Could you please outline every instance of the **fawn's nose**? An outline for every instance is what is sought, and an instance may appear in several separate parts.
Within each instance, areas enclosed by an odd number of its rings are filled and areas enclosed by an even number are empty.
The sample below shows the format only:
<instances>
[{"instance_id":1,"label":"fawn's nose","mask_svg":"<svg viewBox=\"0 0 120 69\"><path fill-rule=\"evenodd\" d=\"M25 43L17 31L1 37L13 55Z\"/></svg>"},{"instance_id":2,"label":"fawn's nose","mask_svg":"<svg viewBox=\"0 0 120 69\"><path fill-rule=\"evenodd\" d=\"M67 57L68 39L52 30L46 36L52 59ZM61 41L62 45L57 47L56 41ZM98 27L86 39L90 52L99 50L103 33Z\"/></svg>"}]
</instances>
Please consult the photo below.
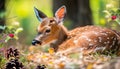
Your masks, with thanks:
<instances>
[{"instance_id":1,"label":"fawn's nose","mask_svg":"<svg viewBox=\"0 0 120 69\"><path fill-rule=\"evenodd\" d=\"M32 43L32 45L41 44L41 42L37 40L33 40Z\"/></svg>"}]
</instances>

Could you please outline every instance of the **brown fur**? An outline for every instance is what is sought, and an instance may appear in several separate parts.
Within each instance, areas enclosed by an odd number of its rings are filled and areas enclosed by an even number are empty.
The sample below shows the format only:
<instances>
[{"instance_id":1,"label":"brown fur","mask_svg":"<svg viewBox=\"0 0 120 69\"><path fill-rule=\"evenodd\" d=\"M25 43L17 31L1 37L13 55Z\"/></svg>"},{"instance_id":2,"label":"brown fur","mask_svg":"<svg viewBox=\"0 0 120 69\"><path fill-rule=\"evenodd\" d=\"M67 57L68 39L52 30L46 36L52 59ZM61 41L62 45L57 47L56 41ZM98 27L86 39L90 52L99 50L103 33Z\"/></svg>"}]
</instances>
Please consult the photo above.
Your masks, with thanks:
<instances>
[{"instance_id":1,"label":"brown fur","mask_svg":"<svg viewBox=\"0 0 120 69\"><path fill-rule=\"evenodd\" d=\"M112 50L116 50L116 51L118 50L120 45L118 39L119 38L115 33L115 32L109 29L99 27L95 26L86 26L84 27L80 27L70 31L69 33L68 31L68 39L61 44L59 46L58 51L69 49L71 48L72 49L71 52L74 50L74 52L82 52L84 54L92 53L100 51L98 52L102 52Z\"/></svg>"},{"instance_id":2,"label":"brown fur","mask_svg":"<svg viewBox=\"0 0 120 69\"><path fill-rule=\"evenodd\" d=\"M88 26L76 28L70 31L67 31L67 30L63 25L59 24L57 24L55 20L53 19L55 18L53 18L48 18L44 19L43 23L41 23L38 29L39 32L43 32L48 28L46 27L50 27L51 29L51 33L50 31L49 35L45 35L39 39L42 41L44 41L44 43L42 45L46 44L50 42L54 40L56 40L55 42L51 43L50 44L50 46L54 48L56 52L57 51L64 51L68 49L74 50L75 51L79 51L85 54L96 52L100 51L101 52L105 51L106 50L114 50L112 49L117 50L119 47L118 38L117 36L112 30L108 29L95 26ZM48 22L52 19L53 21L52 23Z\"/></svg>"}]
</instances>

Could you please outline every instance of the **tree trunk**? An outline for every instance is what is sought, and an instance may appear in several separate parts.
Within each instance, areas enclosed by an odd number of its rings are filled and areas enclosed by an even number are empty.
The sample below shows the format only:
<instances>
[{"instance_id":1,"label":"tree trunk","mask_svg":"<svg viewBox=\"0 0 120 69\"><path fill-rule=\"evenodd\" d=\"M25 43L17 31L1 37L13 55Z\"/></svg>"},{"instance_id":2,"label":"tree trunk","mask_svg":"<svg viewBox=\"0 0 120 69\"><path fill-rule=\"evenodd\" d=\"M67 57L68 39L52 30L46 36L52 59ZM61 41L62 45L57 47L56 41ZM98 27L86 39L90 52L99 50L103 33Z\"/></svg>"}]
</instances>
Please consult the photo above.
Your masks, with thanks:
<instances>
[{"instance_id":1,"label":"tree trunk","mask_svg":"<svg viewBox=\"0 0 120 69\"><path fill-rule=\"evenodd\" d=\"M5 14L4 16L5 8L5 0L0 0L0 25L3 26L5 25ZM0 30L0 34L2 32L1 28Z\"/></svg>"},{"instance_id":2,"label":"tree trunk","mask_svg":"<svg viewBox=\"0 0 120 69\"><path fill-rule=\"evenodd\" d=\"M92 15L90 7L89 0L53 0L53 13L55 13L55 12L60 6L65 5L67 8L67 12L66 19L73 21L72 22L71 28L74 28L79 26L92 25Z\"/></svg>"}]
</instances>

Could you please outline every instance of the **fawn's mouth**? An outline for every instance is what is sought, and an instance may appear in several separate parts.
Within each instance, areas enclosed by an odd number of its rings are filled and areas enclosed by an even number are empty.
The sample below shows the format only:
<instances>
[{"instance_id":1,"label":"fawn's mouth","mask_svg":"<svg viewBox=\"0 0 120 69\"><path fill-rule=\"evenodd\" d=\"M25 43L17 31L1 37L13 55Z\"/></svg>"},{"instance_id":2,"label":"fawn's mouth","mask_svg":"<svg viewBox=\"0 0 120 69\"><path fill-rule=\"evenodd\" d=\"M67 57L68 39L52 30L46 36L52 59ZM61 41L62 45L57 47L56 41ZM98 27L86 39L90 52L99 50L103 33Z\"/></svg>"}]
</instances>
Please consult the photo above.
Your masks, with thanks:
<instances>
[{"instance_id":1,"label":"fawn's mouth","mask_svg":"<svg viewBox=\"0 0 120 69\"><path fill-rule=\"evenodd\" d=\"M34 46L38 44L41 45L42 43L42 42L37 40L33 40L32 42L32 46L33 44Z\"/></svg>"}]
</instances>

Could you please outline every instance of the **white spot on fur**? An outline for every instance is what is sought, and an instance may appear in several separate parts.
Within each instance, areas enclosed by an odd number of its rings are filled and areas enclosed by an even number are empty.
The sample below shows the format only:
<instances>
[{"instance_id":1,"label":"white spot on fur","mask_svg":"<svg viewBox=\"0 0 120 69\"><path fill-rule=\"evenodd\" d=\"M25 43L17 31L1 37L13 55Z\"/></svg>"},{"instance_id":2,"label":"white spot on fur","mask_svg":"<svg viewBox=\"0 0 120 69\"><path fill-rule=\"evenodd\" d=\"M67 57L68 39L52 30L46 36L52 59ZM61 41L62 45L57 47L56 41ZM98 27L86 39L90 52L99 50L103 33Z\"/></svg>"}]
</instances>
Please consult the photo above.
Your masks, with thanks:
<instances>
[{"instance_id":1,"label":"white spot on fur","mask_svg":"<svg viewBox=\"0 0 120 69\"><path fill-rule=\"evenodd\" d=\"M94 40L94 42L97 42L97 40Z\"/></svg>"},{"instance_id":2,"label":"white spot on fur","mask_svg":"<svg viewBox=\"0 0 120 69\"><path fill-rule=\"evenodd\" d=\"M108 36L107 39L110 39Z\"/></svg>"},{"instance_id":3,"label":"white spot on fur","mask_svg":"<svg viewBox=\"0 0 120 69\"><path fill-rule=\"evenodd\" d=\"M93 31L92 31L95 35L99 35L99 32Z\"/></svg>"},{"instance_id":4,"label":"white spot on fur","mask_svg":"<svg viewBox=\"0 0 120 69\"><path fill-rule=\"evenodd\" d=\"M102 38L100 37L98 37L100 43L101 41L102 43Z\"/></svg>"},{"instance_id":5,"label":"white spot on fur","mask_svg":"<svg viewBox=\"0 0 120 69\"><path fill-rule=\"evenodd\" d=\"M107 42L104 42L104 44L107 44Z\"/></svg>"},{"instance_id":6,"label":"white spot on fur","mask_svg":"<svg viewBox=\"0 0 120 69\"><path fill-rule=\"evenodd\" d=\"M102 51L106 49L106 47L96 47L94 51L94 52L102 50Z\"/></svg>"},{"instance_id":7,"label":"white spot on fur","mask_svg":"<svg viewBox=\"0 0 120 69\"><path fill-rule=\"evenodd\" d=\"M87 41L91 41L91 39L86 36L82 35L84 36L82 36L79 38L83 38L87 40Z\"/></svg>"},{"instance_id":8,"label":"white spot on fur","mask_svg":"<svg viewBox=\"0 0 120 69\"><path fill-rule=\"evenodd\" d=\"M73 41L75 45L79 42L78 41L77 39Z\"/></svg>"},{"instance_id":9,"label":"white spot on fur","mask_svg":"<svg viewBox=\"0 0 120 69\"><path fill-rule=\"evenodd\" d=\"M114 38L113 41L112 46L114 46L116 41L116 38Z\"/></svg>"},{"instance_id":10,"label":"white spot on fur","mask_svg":"<svg viewBox=\"0 0 120 69\"><path fill-rule=\"evenodd\" d=\"M49 43L56 43L57 39L53 40Z\"/></svg>"},{"instance_id":11,"label":"white spot on fur","mask_svg":"<svg viewBox=\"0 0 120 69\"><path fill-rule=\"evenodd\" d=\"M107 41L108 45L110 42L111 41Z\"/></svg>"},{"instance_id":12,"label":"white spot on fur","mask_svg":"<svg viewBox=\"0 0 120 69\"><path fill-rule=\"evenodd\" d=\"M114 46L112 45L109 47L112 48Z\"/></svg>"},{"instance_id":13,"label":"white spot on fur","mask_svg":"<svg viewBox=\"0 0 120 69\"><path fill-rule=\"evenodd\" d=\"M93 46L93 44L91 43L89 43L89 46Z\"/></svg>"},{"instance_id":14,"label":"white spot on fur","mask_svg":"<svg viewBox=\"0 0 120 69\"><path fill-rule=\"evenodd\" d=\"M109 34L105 33L101 33L102 35L107 36Z\"/></svg>"}]
</instances>

